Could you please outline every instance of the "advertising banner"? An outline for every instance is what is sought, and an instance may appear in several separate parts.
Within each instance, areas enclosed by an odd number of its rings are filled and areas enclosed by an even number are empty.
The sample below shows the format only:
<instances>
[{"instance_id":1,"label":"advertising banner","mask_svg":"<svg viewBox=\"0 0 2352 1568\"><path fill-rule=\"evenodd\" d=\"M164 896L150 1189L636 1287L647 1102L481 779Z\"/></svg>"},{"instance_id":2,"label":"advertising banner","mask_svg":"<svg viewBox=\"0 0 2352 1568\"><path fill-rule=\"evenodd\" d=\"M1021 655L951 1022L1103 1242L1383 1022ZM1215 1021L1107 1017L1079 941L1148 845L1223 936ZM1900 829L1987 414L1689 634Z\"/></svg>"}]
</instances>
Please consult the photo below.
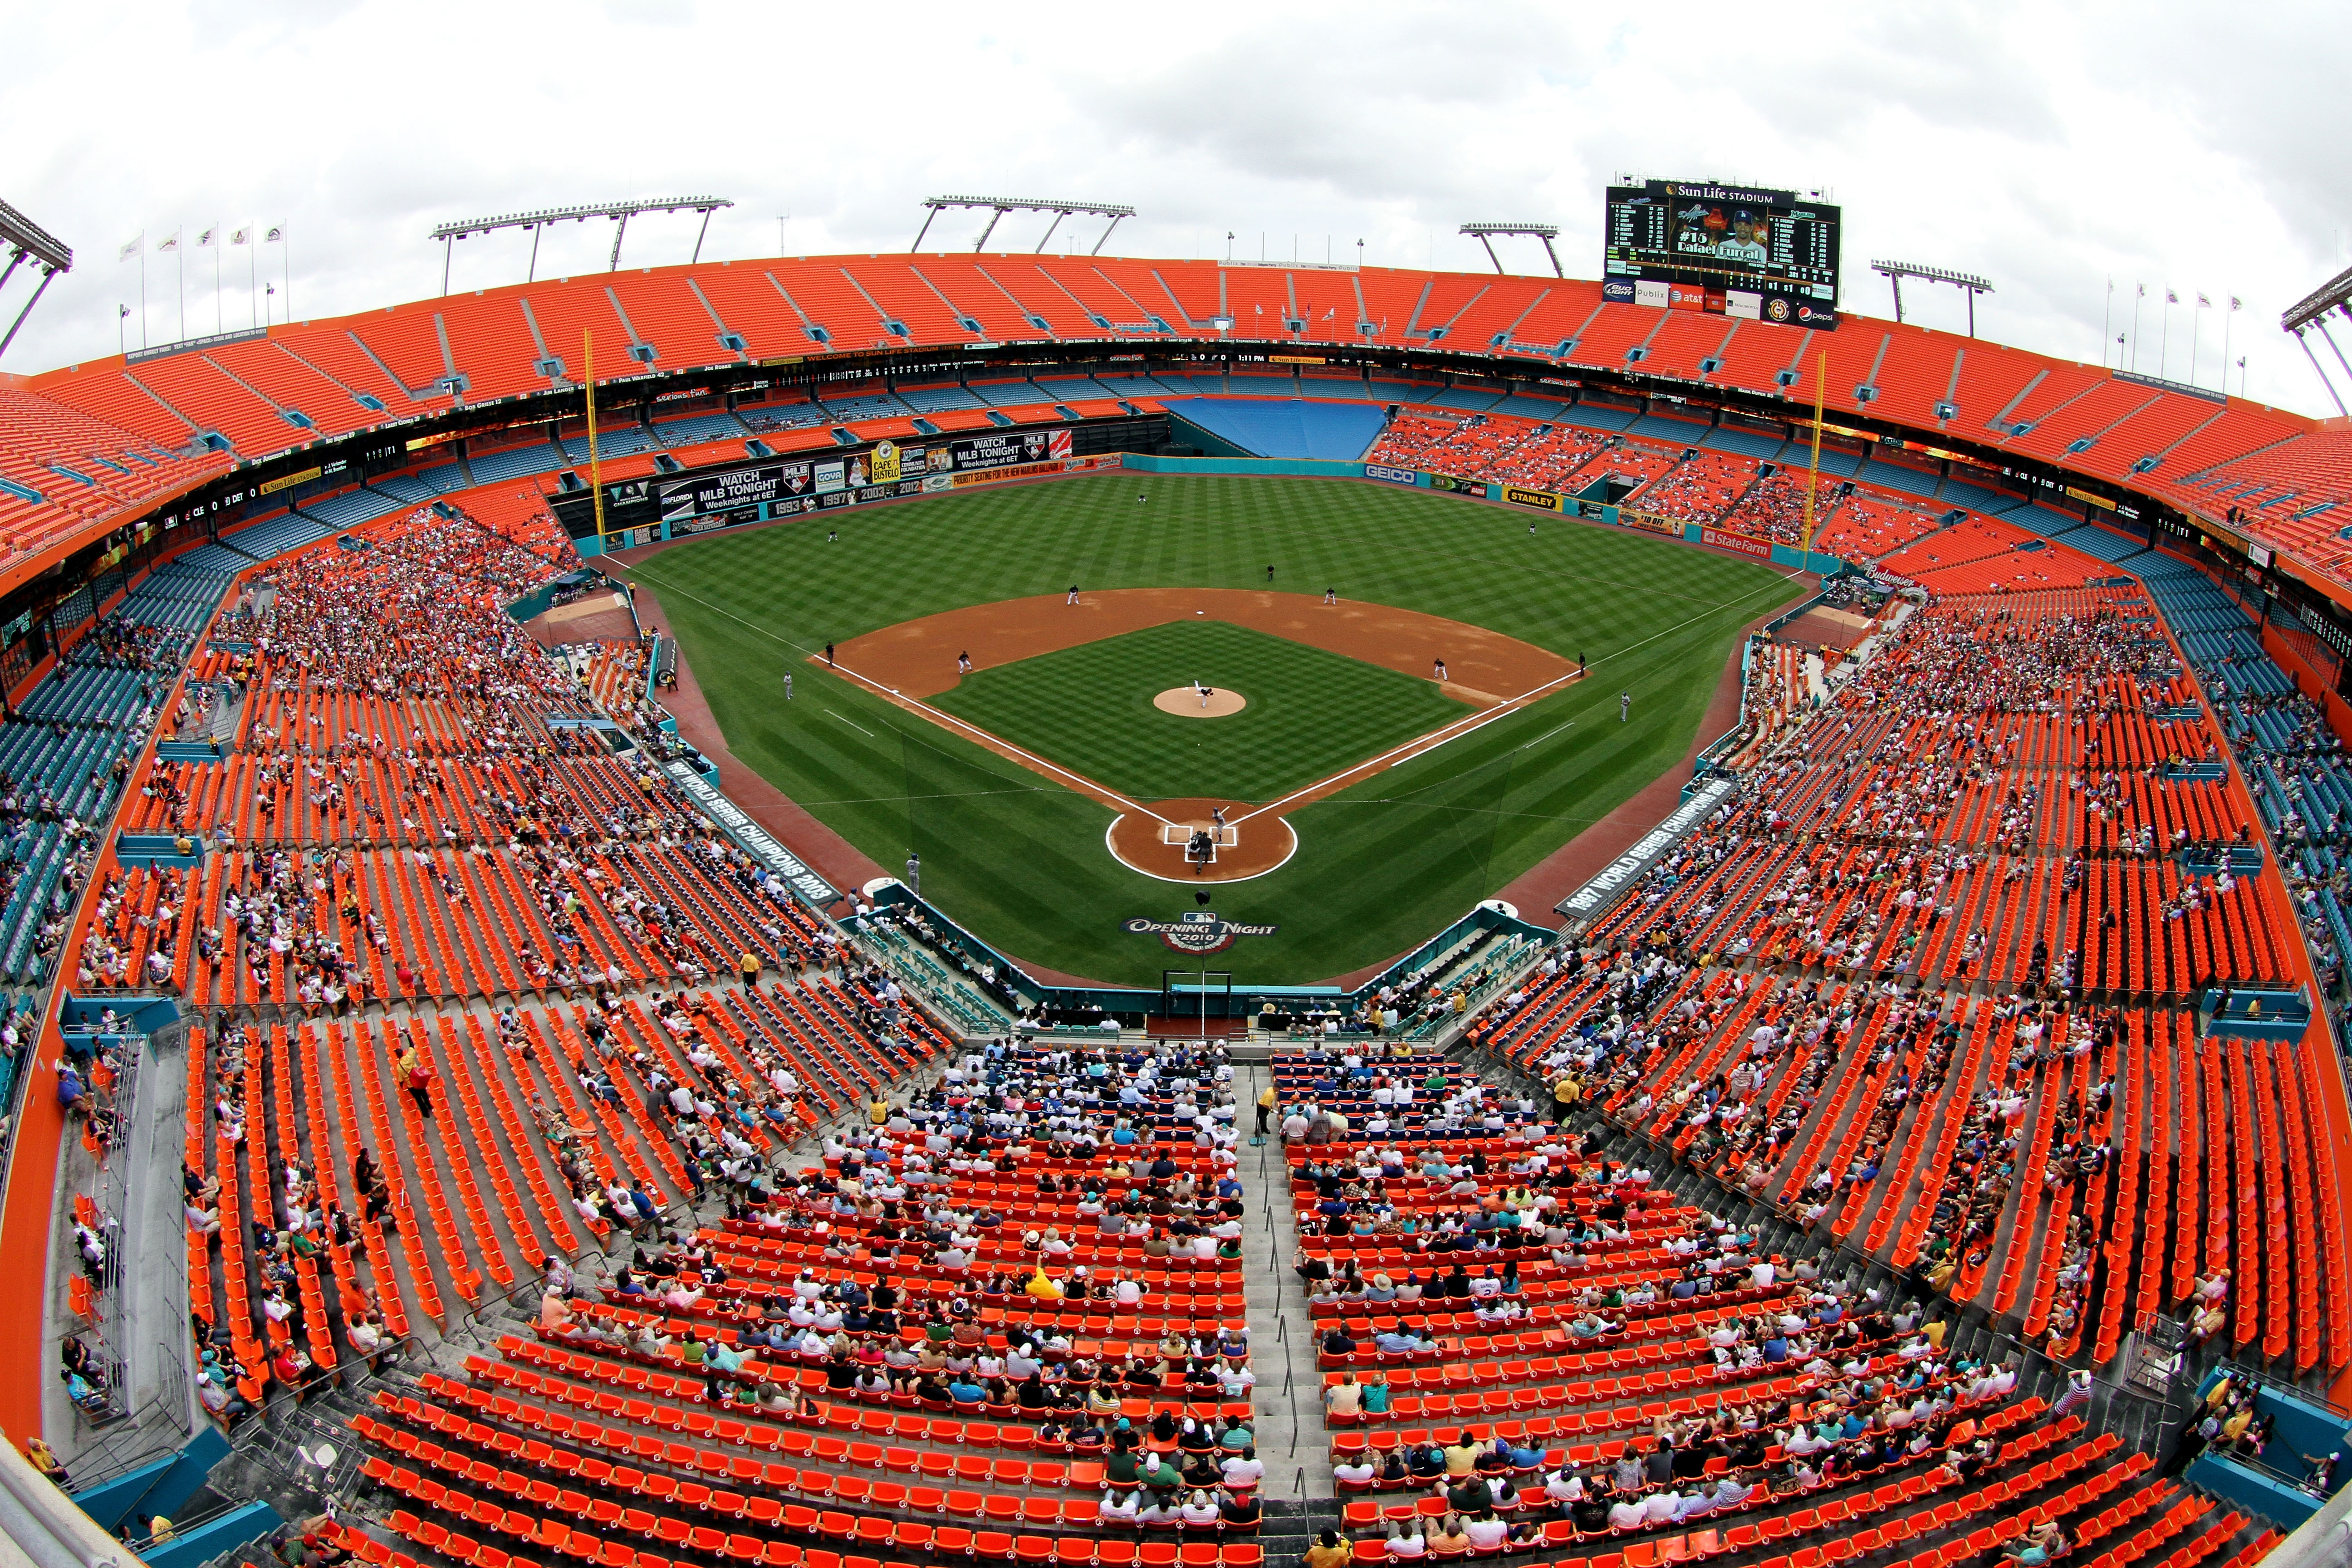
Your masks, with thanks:
<instances>
[{"instance_id":1,"label":"advertising banner","mask_svg":"<svg viewBox=\"0 0 2352 1568\"><path fill-rule=\"evenodd\" d=\"M958 489L1010 480L1058 475L1067 470L1062 462L1045 462L1041 463L979 469L969 472L958 472L952 476L952 484Z\"/></svg>"},{"instance_id":2,"label":"advertising banner","mask_svg":"<svg viewBox=\"0 0 2352 1568\"><path fill-rule=\"evenodd\" d=\"M814 489L821 496L842 490L845 484L845 465L839 461L816 463L813 468Z\"/></svg>"},{"instance_id":3,"label":"advertising banner","mask_svg":"<svg viewBox=\"0 0 2352 1568\"><path fill-rule=\"evenodd\" d=\"M1840 319L1836 311L1824 306L1802 301L1785 295L1776 293L1764 298L1762 319L1775 322L1796 325L1819 330L1834 330L1839 324Z\"/></svg>"},{"instance_id":4,"label":"advertising banner","mask_svg":"<svg viewBox=\"0 0 2352 1568\"><path fill-rule=\"evenodd\" d=\"M1665 309L1671 305L1672 286L1663 281L1642 279L1633 285L1633 303L1653 308Z\"/></svg>"},{"instance_id":5,"label":"advertising banner","mask_svg":"<svg viewBox=\"0 0 2352 1568\"><path fill-rule=\"evenodd\" d=\"M324 469L317 465L308 468L263 482L256 489L258 495L268 495L305 483L321 476Z\"/></svg>"},{"instance_id":6,"label":"advertising banner","mask_svg":"<svg viewBox=\"0 0 2352 1568\"><path fill-rule=\"evenodd\" d=\"M659 489L660 517L673 522L698 516L767 502L773 503L806 494L811 489L810 466L804 462L729 470L662 485Z\"/></svg>"},{"instance_id":7,"label":"advertising banner","mask_svg":"<svg viewBox=\"0 0 2352 1568\"><path fill-rule=\"evenodd\" d=\"M1566 930L1580 933L1633 886L1642 873L1732 798L1738 787L1732 779L1714 779L1587 884L1554 907L1570 920Z\"/></svg>"},{"instance_id":8,"label":"advertising banner","mask_svg":"<svg viewBox=\"0 0 2352 1568\"><path fill-rule=\"evenodd\" d=\"M1618 521L1625 526L1676 536L1682 535L1684 526L1681 520L1652 513L1635 511L1621 508L1618 513Z\"/></svg>"},{"instance_id":9,"label":"advertising banner","mask_svg":"<svg viewBox=\"0 0 2352 1568\"><path fill-rule=\"evenodd\" d=\"M1742 534L1710 527L1701 529L1701 542L1707 545L1764 559L1770 557L1772 548L1769 542Z\"/></svg>"},{"instance_id":10,"label":"advertising banner","mask_svg":"<svg viewBox=\"0 0 2352 1568\"><path fill-rule=\"evenodd\" d=\"M887 439L877 443L870 455L870 477L875 484L889 484L899 479L901 473L901 456L899 448Z\"/></svg>"},{"instance_id":11,"label":"advertising banner","mask_svg":"<svg viewBox=\"0 0 2352 1568\"><path fill-rule=\"evenodd\" d=\"M1725 295L1725 314L1729 317L1744 320L1760 320L1763 300L1762 294L1748 290L1727 289Z\"/></svg>"},{"instance_id":12,"label":"advertising banner","mask_svg":"<svg viewBox=\"0 0 2352 1568\"><path fill-rule=\"evenodd\" d=\"M1070 432L1066 428L1048 430L1007 431L951 440L943 450L950 461L933 466L950 468L960 474L967 470L1002 468L1016 464L1034 463L1070 455Z\"/></svg>"},{"instance_id":13,"label":"advertising banner","mask_svg":"<svg viewBox=\"0 0 2352 1568\"><path fill-rule=\"evenodd\" d=\"M1365 463L1362 468L1366 478L1413 487L1419 483L1418 474L1413 470L1370 463Z\"/></svg>"},{"instance_id":14,"label":"advertising banner","mask_svg":"<svg viewBox=\"0 0 2352 1568\"><path fill-rule=\"evenodd\" d=\"M1480 499L1486 498L1489 487L1484 482L1462 479L1451 475L1430 474L1430 485L1433 489L1454 492Z\"/></svg>"},{"instance_id":15,"label":"advertising banner","mask_svg":"<svg viewBox=\"0 0 2352 1568\"><path fill-rule=\"evenodd\" d=\"M666 772L689 799L779 879L787 884L812 904L823 907L837 896L830 885L741 811L730 798L709 783L689 763L680 760L666 763Z\"/></svg>"},{"instance_id":16,"label":"advertising banner","mask_svg":"<svg viewBox=\"0 0 2352 1568\"><path fill-rule=\"evenodd\" d=\"M1516 504L1549 511L1558 512L1563 510L1563 497L1554 493L1506 486L1502 493L1504 500Z\"/></svg>"},{"instance_id":17,"label":"advertising banner","mask_svg":"<svg viewBox=\"0 0 2352 1568\"><path fill-rule=\"evenodd\" d=\"M1606 302L1623 303L1636 303L1636 285L1630 281L1612 279L1604 281L1602 288L1602 298Z\"/></svg>"}]
</instances>

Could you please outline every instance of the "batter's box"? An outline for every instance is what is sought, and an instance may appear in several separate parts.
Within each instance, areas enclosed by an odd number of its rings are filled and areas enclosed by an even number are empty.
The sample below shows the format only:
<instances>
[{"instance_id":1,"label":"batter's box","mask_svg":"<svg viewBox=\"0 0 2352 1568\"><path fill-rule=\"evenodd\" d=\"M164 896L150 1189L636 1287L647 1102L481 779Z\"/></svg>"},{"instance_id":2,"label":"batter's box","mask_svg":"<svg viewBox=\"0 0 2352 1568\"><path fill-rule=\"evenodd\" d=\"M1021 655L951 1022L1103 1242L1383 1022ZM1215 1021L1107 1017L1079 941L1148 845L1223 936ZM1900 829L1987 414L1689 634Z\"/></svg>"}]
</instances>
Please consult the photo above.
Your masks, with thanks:
<instances>
[{"instance_id":1,"label":"batter's box","mask_svg":"<svg viewBox=\"0 0 2352 1568\"><path fill-rule=\"evenodd\" d=\"M1232 848L1237 845L1237 828L1230 826L1220 828L1211 828L1206 825L1200 825L1198 828L1192 825L1163 823L1160 829L1160 842L1167 847L1183 847L1189 845L1195 831L1212 831L1216 847Z\"/></svg>"}]
</instances>

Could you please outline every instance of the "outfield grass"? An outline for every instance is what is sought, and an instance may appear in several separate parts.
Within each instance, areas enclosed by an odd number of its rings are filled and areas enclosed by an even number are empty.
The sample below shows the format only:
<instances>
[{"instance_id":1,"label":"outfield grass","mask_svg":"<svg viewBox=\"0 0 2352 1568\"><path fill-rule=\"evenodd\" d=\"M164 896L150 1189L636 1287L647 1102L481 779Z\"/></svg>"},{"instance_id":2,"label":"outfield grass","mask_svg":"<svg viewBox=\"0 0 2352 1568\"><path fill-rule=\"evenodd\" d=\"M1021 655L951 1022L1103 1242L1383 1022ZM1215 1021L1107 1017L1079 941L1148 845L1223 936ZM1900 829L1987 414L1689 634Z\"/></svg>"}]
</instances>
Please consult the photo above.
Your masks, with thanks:
<instances>
[{"instance_id":1,"label":"outfield grass","mask_svg":"<svg viewBox=\"0 0 2352 1568\"><path fill-rule=\"evenodd\" d=\"M803 662L826 642L967 605L1083 587L1262 587L1270 563L1284 588L1392 605L1482 626L1591 663L1593 677L1293 816L1301 848L1279 871L1219 891L1219 913L1283 928L1223 953L1241 984L1314 983L1407 951L1680 761L1692 740L1740 626L1795 592L1770 568L1634 532L1548 520L1530 536L1528 512L1423 491L1336 481L1121 474L933 499L696 542L659 554L633 574L656 591L736 755L887 868L920 850L926 896L1008 954L1072 973L1156 986L1167 950L1117 928L1129 915L1171 919L1183 893L1119 866L1103 845L1108 810ZM798 675L797 701L778 700L786 666ZM1618 692L1633 694L1633 721L1618 722Z\"/></svg>"},{"instance_id":2,"label":"outfield grass","mask_svg":"<svg viewBox=\"0 0 2352 1568\"><path fill-rule=\"evenodd\" d=\"M1426 681L1229 622L1170 623L968 675L931 704L1140 803L1178 796L1268 802L1477 710ZM1168 713L1152 705L1159 692L1193 680L1244 696L1248 705L1237 713L1207 721Z\"/></svg>"}]
</instances>

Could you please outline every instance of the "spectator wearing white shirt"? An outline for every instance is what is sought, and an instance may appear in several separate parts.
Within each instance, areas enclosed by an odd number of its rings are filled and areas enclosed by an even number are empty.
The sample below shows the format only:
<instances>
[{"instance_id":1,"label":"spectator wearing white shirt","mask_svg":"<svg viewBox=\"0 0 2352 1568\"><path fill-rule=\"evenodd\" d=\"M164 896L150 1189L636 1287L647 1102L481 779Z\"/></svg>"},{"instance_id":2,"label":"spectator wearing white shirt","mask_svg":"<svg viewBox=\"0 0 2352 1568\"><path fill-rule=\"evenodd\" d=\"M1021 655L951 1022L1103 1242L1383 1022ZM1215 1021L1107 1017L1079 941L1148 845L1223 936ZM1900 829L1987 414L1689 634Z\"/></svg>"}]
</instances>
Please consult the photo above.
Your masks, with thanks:
<instances>
[{"instance_id":1,"label":"spectator wearing white shirt","mask_svg":"<svg viewBox=\"0 0 2352 1568\"><path fill-rule=\"evenodd\" d=\"M1465 1528L1473 1552L1489 1552L1501 1550L1507 1536L1507 1525L1492 1512L1483 1512L1466 1521Z\"/></svg>"}]
</instances>

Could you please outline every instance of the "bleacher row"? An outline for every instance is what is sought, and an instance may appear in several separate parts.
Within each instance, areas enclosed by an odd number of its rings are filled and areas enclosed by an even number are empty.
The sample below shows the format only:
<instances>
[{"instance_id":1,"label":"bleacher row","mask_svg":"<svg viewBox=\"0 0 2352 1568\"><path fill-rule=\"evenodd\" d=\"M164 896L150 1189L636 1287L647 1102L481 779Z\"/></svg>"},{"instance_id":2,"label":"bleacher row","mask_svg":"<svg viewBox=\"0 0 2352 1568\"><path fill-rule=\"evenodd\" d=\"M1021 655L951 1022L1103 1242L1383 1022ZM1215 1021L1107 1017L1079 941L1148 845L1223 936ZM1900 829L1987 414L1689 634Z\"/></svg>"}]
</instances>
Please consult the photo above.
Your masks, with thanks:
<instances>
[{"instance_id":1,"label":"bleacher row","mask_svg":"<svg viewBox=\"0 0 2352 1568\"><path fill-rule=\"evenodd\" d=\"M2200 858L2250 841L2245 795L2228 783L2176 773L2218 750L2210 725L2173 717L2195 694L2134 589L1948 600L1921 611L1760 769L1745 795L1583 936L1594 961L1480 1023L1486 1042L1549 1079L1581 1075L1610 1112L1750 1191L1906 1263L1953 1252L1949 1292L2003 1311L2021 1302L2030 1328L2070 1347L2088 1330L2099 1361L2112 1354L2123 1329L2181 1299L2200 1270L2231 1267L2233 1340L2309 1366L2344 1364L2352 1328L2333 1306L2344 1263L2325 1045L2191 1035L2193 1014L2215 987L2293 987L2308 978L2297 921L2273 868L2231 874ZM1995 1101L2006 1124L2032 1123L2022 1175L1999 1191L1978 1183L1976 1120ZM2200 1229L2199 1162L2169 1176L2174 1142L2203 1153L2208 1194L2260 1185L2235 1225ZM1631 993L1640 997L1607 1050L1594 1043ZM1753 962L1753 984L1717 965ZM2076 1180L2044 1187L2053 1160Z\"/></svg>"},{"instance_id":2,"label":"bleacher row","mask_svg":"<svg viewBox=\"0 0 2352 1568\"><path fill-rule=\"evenodd\" d=\"M358 1421L372 1501L348 1521L362 1556L467 1563L824 1561L829 1548L1061 1562L1255 1563L1253 1482L1230 1488L1213 1519L1106 1529L1100 1494L1118 1459L1041 1433L1034 1409L845 1387L824 1363L748 1342L813 1280L901 1291L900 1342L919 1345L971 1289L961 1271L855 1248L868 1221L838 1214L820 1231L734 1159L767 1160L950 1048L950 1037L889 979L698 826L660 777L535 721L542 707L583 701L579 684L506 622L501 605L548 570L546 538L425 515L364 525L365 551L311 550L273 564L233 615L261 652L196 655L207 680L238 693L221 761L157 764L135 776L125 826L194 840L194 864L100 865L104 882L81 952L86 979L181 994L210 1023L190 1037L187 1149L192 1293L213 1350L206 1403L229 1418L399 1344L404 1370ZM1244 1317L1234 1258L1157 1261L1137 1244L1082 1239L1061 1258L1139 1280L1146 1307L979 1290L982 1326L1142 1366L1176 1337L1231 1338ZM747 1217L703 1227L676 1284L542 1311L538 1337L501 1340L499 1355L425 1371L438 1338L565 1257L724 1191ZM1035 1158L1016 1175L978 1168L929 1190L995 1214L972 1270L1036 1265L1011 1238L1024 1225L1079 1225L1075 1203L1028 1184ZM1249 1400L1176 1386L1115 1405L1173 1462L1196 1465L1192 1431L1160 1432L1177 1415L1244 1433ZM1190 1179L1211 1171L1157 1101L1129 1115ZM744 1349L719 1403L709 1373L727 1346ZM728 984L743 952L782 983ZM1045 1168L1126 1170L1104 1152ZM496 661L502 682L467 679L469 658Z\"/></svg>"},{"instance_id":3,"label":"bleacher row","mask_svg":"<svg viewBox=\"0 0 2352 1568\"><path fill-rule=\"evenodd\" d=\"M1598 402L1552 407L1547 419L1498 413L1436 417L1418 406L1402 412L1366 455L1369 461L1581 495L1602 484L1617 505L1793 547L1805 538L1805 444L1761 439L1752 431L1633 414ZM1879 557L1939 528L1930 510L1839 489L1842 476L1825 465L1814 499L1814 548L1856 557ZM1939 476L1916 475L1932 493ZM1871 469L1899 473L1888 464L1871 464Z\"/></svg>"},{"instance_id":4,"label":"bleacher row","mask_svg":"<svg viewBox=\"0 0 2352 1568\"><path fill-rule=\"evenodd\" d=\"M505 621L500 605L549 573L562 545L530 501L465 495L469 519L363 522L364 554L317 550L272 567L271 650L248 661L229 756L134 773L125 827L210 839L194 868L110 866L79 965L91 977L151 975L218 1017L190 1042L190 1172L217 1184L217 1234L191 1233L190 1275L236 1394L249 1405L526 1285L545 1258L649 1223L611 1194L645 1194L657 1210L733 1182L719 1167L736 1142L764 1158L952 1050L949 1033L700 826L664 783L543 724L579 686ZM2233 783L2206 776L2220 731L2178 714L2198 693L2132 589L1946 598L1918 614L1773 757L1748 795L1583 941L1586 962L1560 967L1480 1021L1479 1042L1551 1080L1566 1073L1615 1121L1901 1262L1955 1253L1949 1294L2021 1312L2058 1352L2174 1303L2202 1269L2234 1268L2231 1338L2304 1368L2341 1365L2351 1343L2324 1059L2302 1047L2197 1035L2192 1000L2209 986L2293 984L2305 972L2294 914L2267 866L2224 889L2174 853L2244 844L2257 815ZM898 1283L915 1315L976 1293L985 1343L1059 1332L1074 1357L1117 1356L1235 1320L1239 1265L1208 1258L1156 1272L1135 1247L1080 1244L1076 1259L1147 1274L1148 1312L968 1289L971 1276L860 1252L861 1217L818 1234L769 1196L771 1217L703 1226L692 1300L609 1300L380 1394L362 1425L378 1515L340 1527L366 1559L544 1568L564 1555L618 1567L997 1558L1069 1564L1255 1563L1257 1549L1233 1518L1121 1526L1090 1497L1107 1476L1017 1406L842 1389L824 1359L753 1352L719 1386L687 1347L742 1346L755 1312L819 1285ZM1510 1317L1422 1304L1435 1350L1372 1367L1412 1379L1343 1456L1471 1429L1575 1466L1726 1394L1769 1403L1801 1397L1805 1377L1721 1365L1706 1331L1793 1296L1787 1282L1604 1310L1622 1321L1588 1335L1586 1289L1671 1291L1705 1211L1642 1191L1612 1215L1605 1185L1567 1205L1592 1225L1574 1269L1521 1249ZM2184 1535L2173 1568L2219 1556L2244 1522L2158 1485L2105 1437L1914 1510L1954 1480L1898 1465L1868 1488L1759 1500L1744 1521L1555 1560L1565 1568L1727 1554L1796 1568L1812 1533L1958 1568L2048 1520L2127 1563ZM124 657L180 662L203 568L153 574L116 620L159 629L134 655L89 648L60 666L42 735L108 734L152 704ZM1077 1216L1023 1172L959 1173L946 1193L995 1211L998 1237ZM1485 1147L1527 1152L1508 1133L1442 1141L1447 1173L1383 1179L1390 1207L1433 1217L1462 1207L1451 1171ZM1982 1238L1977 1129L2026 1126L2031 1151ZM2037 1041L1997 990L2041 985L2056 968L2071 1005ZM1327 1236L1308 1250L1370 1273L1413 1257L1381 1234ZM1127 1400L1128 1418L1247 1419L1245 1399ZM1717 1095L1761 1026L1802 1046ZM1363 1110L1381 1102L1285 1063L1277 1083ZM1309 1319L1372 1340L1390 1315L1323 1300ZM2288 752L2311 738L2250 707L2242 725ZM1590 1539L1559 1519L1511 1549L1551 1552ZM2098 1134L2115 1147L2097 1170L2044 1184ZM1477 1088L1451 1065L1414 1082L1435 1102ZM2073 1435L2055 1423L2014 1438L2007 1465ZM1015 1242L989 1238L974 1270L1033 1260ZM469 652L507 674L499 696L461 677ZM725 984L743 951L785 984ZM1159 1105L1140 1120L1171 1143L1181 1124ZM1390 1099L1394 1140L1430 1147ZM296 548L328 535L299 524L273 536ZM1759 1116L1703 1118L1746 1093Z\"/></svg>"},{"instance_id":5,"label":"bleacher row","mask_svg":"<svg viewBox=\"0 0 2352 1568\"><path fill-rule=\"evenodd\" d=\"M68 645L47 673L0 722L0 840L5 840L5 865L0 865L0 983L32 985L48 974L63 946L76 894L95 856L95 833L111 808L147 735L160 722L175 728L195 713L193 699L168 709L165 702L189 647L191 608L207 594L216 604L229 578L194 566L147 576L96 621L61 630Z\"/></svg>"},{"instance_id":6,"label":"bleacher row","mask_svg":"<svg viewBox=\"0 0 2352 1568\"><path fill-rule=\"evenodd\" d=\"M1943 1394L1957 1405L1931 1430L1942 1441L1886 1452L1906 1433L1885 1426L1839 1369L1937 1365L1914 1319L1900 1348L1858 1323L1828 1359L1779 1342L1833 1331L1810 1278L1749 1267L1738 1238L1727 1275L1697 1266L1728 1234L1636 1172L1582 1156L1570 1141L1522 1125L1502 1137L1404 1131L1368 1137L1351 1131L1288 1152L1305 1256L1332 1275L1313 1303L1337 1489L1357 1563L1524 1554L1565 1568L1725 1560L1778 1568L1893 1554L1925 1568L1979 1562L2029 1533L2058 1528L2078 1553L2115 1537L2100 1560L2124 1563L2186 1534L2179 1568L2222 1555L2249 1521L2147 1474L2153 1462L2031 1397L2011 1402L2004 1388L1967 1386L1971 1363L1908 1381L1881 1411ZM1395 1298L1407 1269L1431 1259L1377 1236L1325 1232L1320 1215L1494 1208L1494 1194L1529 1227L1467 1258L1484 1275L1466 1300L1526 1306L1496 1333L1444 1311L1463 1298ZM1330 1062L1276 1059L1276 1079L1322 1113L1361 1118L1390 1102L1377 1060L1339 1080ZM1843 1429L1821 1466L1769 1439L1785 1421L1790 1443L1824 1412ZM1732 1354L1750 1322L1773 1324L1759 1355ZM2264 1531L2230 1559L2251 1563L2279 1538ZM1669 1432L1704 1464L1686 1472ZM1673 1481L1635 1458L1673 1459Z\"/></svg>"},{"instance_id":7,"label":"bleacher row","mask_svg":"<svg viewBox=\"0 0 2352 1568\"><path fill-rule=\"evenodd\" d=\"M1624 369L1799 403L1811 382L1791 369L1827 353L1829 405L2053 463L2215 513L2236 507L2271 540L2336 575L2344 570L2345 437L2268 409L2174 394L2024 352L1880 321L1831 334L1756 321L1732 323L1601 301L1598 283L1364 269L1338 290L1331 274L1119 258L937 256L780 259L642 270L601 281L562 279L402 305L356 317L272 328L268 337L128 365L102 361L36 376L0 403L0 529L16 550L32 549L245 461L401 419L457 410L443 379L455 363L468 404L561 388L583 331L626 332L663 372L735 365L816 351L1124 338L1143 351L1213 338L1229 311L1246 333L1301 343L1411 346L1418 323L1443 321L1448 344L1488 343L1568 367ZM615 426L605 451L629 472L650 471L657 449L802 431L822 442L835 425L890 421L869 434L919 435L989 426L1007 395L961 385L798 396L757 412L694 409L659 427ZM1017 406L1092 412L1080 398L1250 393L1361 395L1333 374L1192 375L1172 370L1130 390L1083 374L1016 385ZM570 432L560 446L513 442L448 466L442 490L520 478L585 458ZM1549 417L1547 404L1498 383L1374 394L1477 413ZM1925 496L1934 480L1902 464L1830 451L1829 471ZM1857 509L1844 544L1863 551L1894 542L1875 507ZM1786 496L1763 496L1751 521L1766 531L1780 522ZM1670 427L1682 421L1628 413L1624 426Z\"/></svg>"}]
</instances>

